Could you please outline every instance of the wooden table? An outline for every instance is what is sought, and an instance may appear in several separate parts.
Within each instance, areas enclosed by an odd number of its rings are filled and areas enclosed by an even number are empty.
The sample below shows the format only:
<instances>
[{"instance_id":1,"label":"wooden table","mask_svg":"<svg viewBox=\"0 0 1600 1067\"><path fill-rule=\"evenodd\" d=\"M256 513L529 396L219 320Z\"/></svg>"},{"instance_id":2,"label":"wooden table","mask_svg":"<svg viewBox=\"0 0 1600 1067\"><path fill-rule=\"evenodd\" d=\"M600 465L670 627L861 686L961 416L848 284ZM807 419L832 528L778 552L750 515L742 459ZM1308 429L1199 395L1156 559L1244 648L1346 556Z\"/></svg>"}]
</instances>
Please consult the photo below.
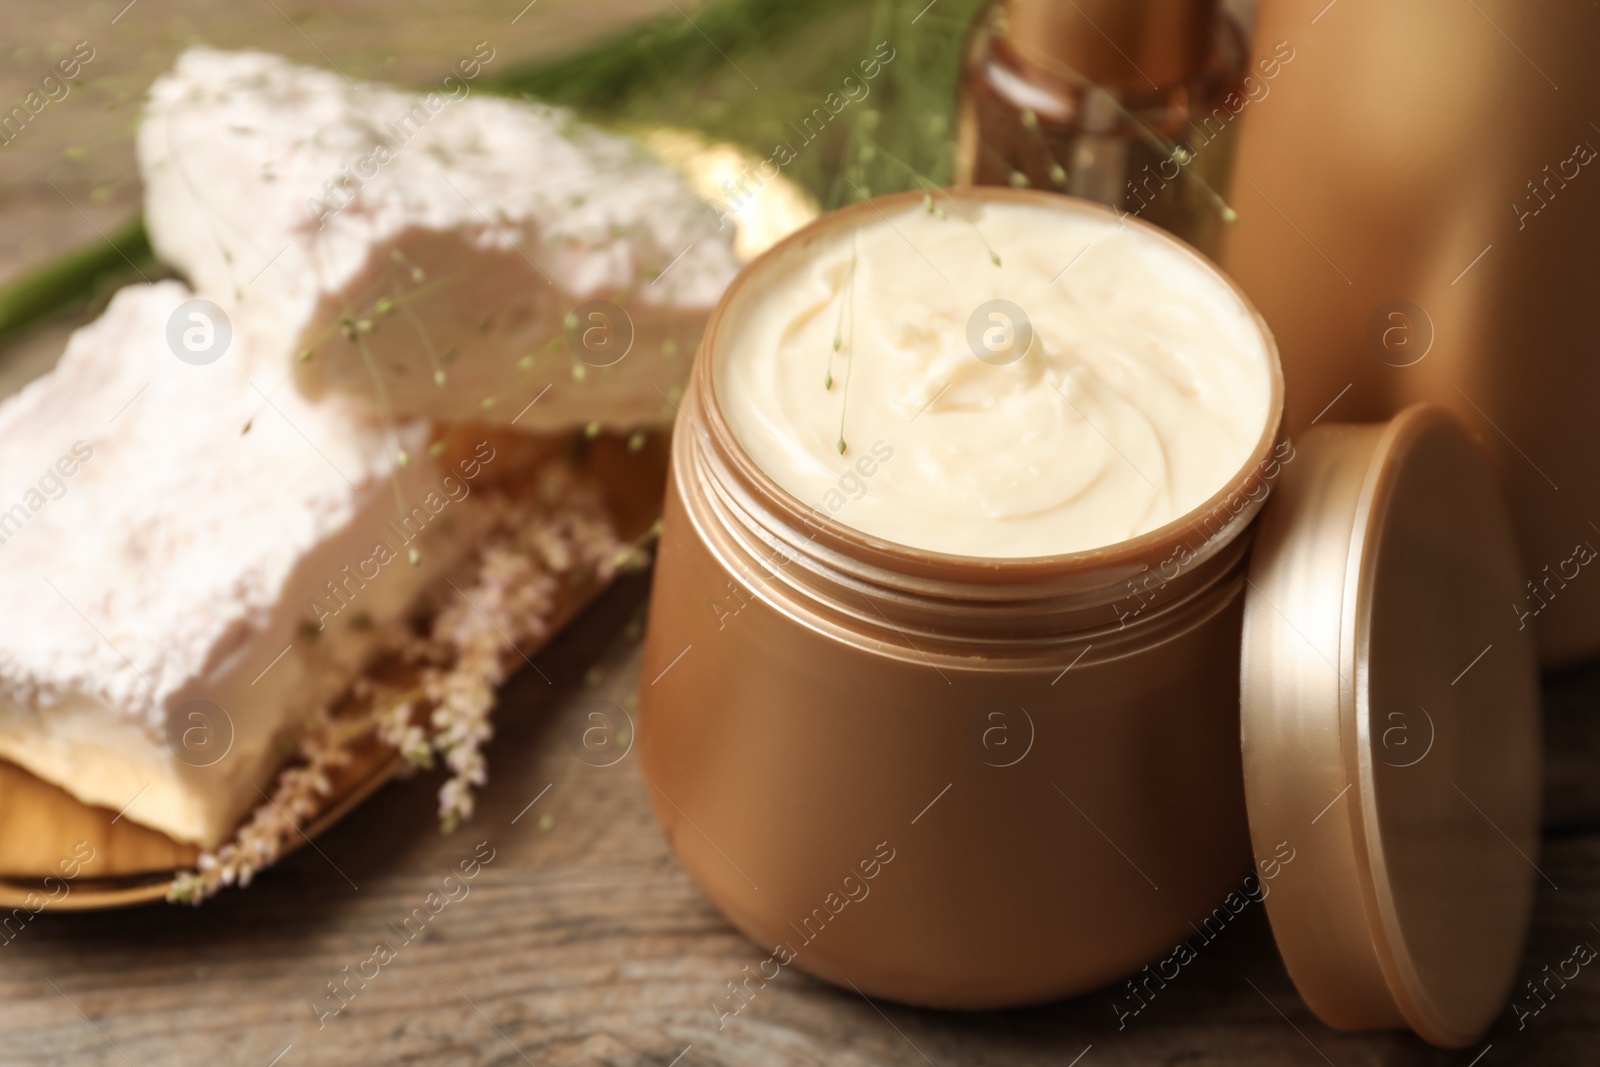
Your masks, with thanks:
<instances>
[{"instance_id":1,"label":"wooden table","mask_svg":"<svg viewBox=\"0 0 1600 1067\"><path fill-rule=\"evenodd\" d=\"M433 828L434 780L427 776L387 787L328 835L242 891L227 892L198 910L169 906L82 915L44 913L0 952L0 1064L67 1065L424 1063L429 1064L936 1064L1050 1065L1169 1064L1455 1064L1592 1063L1600 1045L1600 973L1584 972L1520 1032L1510 1011L1481 1047L1445 1053L1404 1034L1342 1035L1319 1025L1293 991L1260 911L1248 912L1121 1032L1107 991L1031 1010L969 1014L913 1010L832 988L789 968L722 1028L712 1003L766 954L734 931L701 897L671 856L650 812L634 753L607 767L591 766L576 754L589 709L632 702L648 579L626 579L535 661L551 681L525 670L506 690L491 751L491 781L475 820L448 838ZM1599 667L1549 680L1549 827L1540 865L1559 889L1543 884L1523 977L1566 957L1577 940L1600 945L1600 807ZM341 1014L326 987L358 967L380 940L401 947L364 987L352 978ZM462 891L443 880L482 841L493 858ZM443 886L456 898L426 924L400 925Z\"/></svg>"}]
</instances>

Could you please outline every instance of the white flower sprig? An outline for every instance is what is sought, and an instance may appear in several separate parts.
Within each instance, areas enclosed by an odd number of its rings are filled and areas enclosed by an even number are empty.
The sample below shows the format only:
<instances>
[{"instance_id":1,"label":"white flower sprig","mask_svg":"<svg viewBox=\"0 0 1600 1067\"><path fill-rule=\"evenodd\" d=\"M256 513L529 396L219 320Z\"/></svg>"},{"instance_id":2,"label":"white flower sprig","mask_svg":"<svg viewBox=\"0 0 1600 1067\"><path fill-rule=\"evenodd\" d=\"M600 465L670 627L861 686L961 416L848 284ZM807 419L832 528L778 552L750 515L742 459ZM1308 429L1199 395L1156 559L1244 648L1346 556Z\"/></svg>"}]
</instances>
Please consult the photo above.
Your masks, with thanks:
<instances>
[{"instance_id":1,"label":"white flower sprig","mask_svg":"<svg viewBox=\"0 0 1600 1067\"><path fill-rule=\"evenodd\" d=\"M278 775L268 801L255 808L227 845L199 857L195 870L180 872L168 891L168 901L198 904L226 886L247 886L256 873L278 860L333 799L335 772L350 764L357 749L375 739L420 768L442 761L451 774L439 791L439 818L446 833L473 815L475 790L488 781L483 749L494 733L490 718L497 688L524 659L523 647L547 637L562 606L594 585L608 583L619 570L639 569L649 561L643 547L620 542L595 486L580 479L564 461L541 469L531 498L491 497L491 530L478 549L475 577L468 586L455 583L428 627L381 648L372 661L390 657L416 680L405 689L365 675L346 693L311 716L303 728L292 760Z\"/></svg>"}]
</instances>

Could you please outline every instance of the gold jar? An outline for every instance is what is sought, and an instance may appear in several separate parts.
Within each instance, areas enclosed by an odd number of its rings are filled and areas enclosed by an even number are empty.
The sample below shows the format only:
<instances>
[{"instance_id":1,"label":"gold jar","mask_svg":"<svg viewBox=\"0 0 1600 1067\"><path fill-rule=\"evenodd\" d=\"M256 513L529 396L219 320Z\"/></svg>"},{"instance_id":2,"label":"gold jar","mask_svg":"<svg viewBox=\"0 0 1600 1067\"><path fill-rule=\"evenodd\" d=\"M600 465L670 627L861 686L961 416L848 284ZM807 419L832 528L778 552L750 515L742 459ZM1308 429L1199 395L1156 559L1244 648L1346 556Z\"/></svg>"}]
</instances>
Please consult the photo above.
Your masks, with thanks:
<instances>
[{"instance_id":1,"label":"gold jar","mask_svg":"<svg viewBox=\"0 0 1600 1067\"><path fill-rule=\"evenodd\" d=\"M1248 600L1256 620L1252 648L1271 648L1275 628L1259 591L1248 593L1257 516L1276 482L1301 468L1338 487L1340 506L1365 515L1362 495L1394 483L1361 475L1428 452L1410 442L1457 439L1435 413L1416 412L1389 429L1319 442L1311 464L1279 433L1284 391L1273 340L1262 325L1272 378L1270 413L1248 460L1204 505L1161 529L1105 548L1051 557L994 560L921 551L861 534L785 493L737 444L713 387L723 324L752 277L871 213L905 206L906 193L836 211L778 244L735 281L709 322L677 422L641 684L639 735L642 766L656 812L680 861L713 902L770 957L731 979L749 994L791 964L864 993L932 1007L993 1008L1041 1001L1101 987L1167 955L1225 902L1255 893L1308 850L1321 857L1301 870L1357 868L1350 832L1324 841L1297 821L1319 794L1284 801L1300 768L1261 758L1276 743L1335 778L1360 772L1345 757L1369 735L1338 726L1348 711L1335 683L1329 731L1310 709L1296 747L1257 725L1255 786L1271 801L1248 817L1241 751L1241 633ZM1316 517L1328 504L1305 492L1256 584L1306 572L1296 546L1341 567L1384 538ZM1521 748L1538 731L1530 647L1514 645L1485 669ZM1504 519L1484 522L1486 550L1460 582L1493 600L1513 569ZM1300 929L1323 921L1320 886L1283 875L1271 890ZM1536 836L1537 758L1514 771L1517 840ZM1272 720L1285 677L1260 659L1244 673L1258 719ZM1491 924L1520 944L1528 880L1513 871ZM1041 192L982 187L953 194L980 201L1027 200L1073 212L1111 209ZM1337 621L1346 586L1342 572L1300 599ZM1353 801L1322 827L1356 828L1372 812ZM1498 506L1486 477L1460 488L1493 517ZM1468 730L1452 751L1474 775L1484 762ZM1387 1025L1410 1014L1346 1013L1350 1025ZM1513 965L1493 955L1490 995L1508 984ZM1470 879L1485 860L1471 849L1451 870ZM1448 454L1470 473L1477 458L1466 444ZM1448 1044L1460 1036L1446 1027L1424 1035ZM1304 673L1312 668L1285 655L1281 670ZM1323 698L1328 678L1307 682ZM1384 631L1391 650L1406 638Z\"/></svg>"}]
</instances>

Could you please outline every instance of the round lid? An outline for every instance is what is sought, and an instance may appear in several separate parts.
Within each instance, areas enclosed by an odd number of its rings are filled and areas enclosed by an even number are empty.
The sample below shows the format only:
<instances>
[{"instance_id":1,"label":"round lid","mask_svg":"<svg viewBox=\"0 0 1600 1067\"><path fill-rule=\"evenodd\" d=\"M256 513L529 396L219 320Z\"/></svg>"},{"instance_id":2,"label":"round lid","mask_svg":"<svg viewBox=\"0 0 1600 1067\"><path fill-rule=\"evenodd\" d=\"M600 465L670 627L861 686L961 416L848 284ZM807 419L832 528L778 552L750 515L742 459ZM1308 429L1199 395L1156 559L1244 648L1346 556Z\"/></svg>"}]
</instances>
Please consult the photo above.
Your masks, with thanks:
<instances>
[{"instance_id":1,"label":"round lid","mask_svg":"<svg viewBox=\"0 0 1600 1067\"><path fill-rule=\"evenodd\" d=\"M1478 450L1461 427L1440 407L1417 404L1384 425L1315 427L1295 443L1258 525L1246 596L1241 684L1243 762L1249 820L1266 907L1282 957L1303 998L1322 1020L1339 1030L1408 1026L1434 1045L1463 1046L1479 1038L1505 1003L1520 958L1537 877L1541 767L1537 669L1517 551L1505 506Z\"/></svg>"}]
</instances>

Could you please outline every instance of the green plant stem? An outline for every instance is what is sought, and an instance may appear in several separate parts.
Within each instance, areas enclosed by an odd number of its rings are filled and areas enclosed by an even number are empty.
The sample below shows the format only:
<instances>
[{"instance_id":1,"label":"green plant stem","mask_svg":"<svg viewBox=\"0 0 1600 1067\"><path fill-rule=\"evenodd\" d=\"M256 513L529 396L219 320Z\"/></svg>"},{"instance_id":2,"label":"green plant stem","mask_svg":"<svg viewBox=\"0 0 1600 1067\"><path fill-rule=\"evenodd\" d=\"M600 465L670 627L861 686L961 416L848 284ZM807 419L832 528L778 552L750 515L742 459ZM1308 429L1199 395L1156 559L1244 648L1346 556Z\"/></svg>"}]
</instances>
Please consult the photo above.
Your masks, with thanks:
<instances>
[{"instance_id":1,"label":"green plant stem","mask_svg":"<svg viewBox=\"0 0 1600 1067\"><path fill-rule=\"evenodd\" d=\"M160 269L149 243L142 219L136 218L105 240L98 239L24 276L0 289L0 338L14 334L22 328L94 293L123 284L144 274L153 275Z\"/></svg>"}]
</instances>

